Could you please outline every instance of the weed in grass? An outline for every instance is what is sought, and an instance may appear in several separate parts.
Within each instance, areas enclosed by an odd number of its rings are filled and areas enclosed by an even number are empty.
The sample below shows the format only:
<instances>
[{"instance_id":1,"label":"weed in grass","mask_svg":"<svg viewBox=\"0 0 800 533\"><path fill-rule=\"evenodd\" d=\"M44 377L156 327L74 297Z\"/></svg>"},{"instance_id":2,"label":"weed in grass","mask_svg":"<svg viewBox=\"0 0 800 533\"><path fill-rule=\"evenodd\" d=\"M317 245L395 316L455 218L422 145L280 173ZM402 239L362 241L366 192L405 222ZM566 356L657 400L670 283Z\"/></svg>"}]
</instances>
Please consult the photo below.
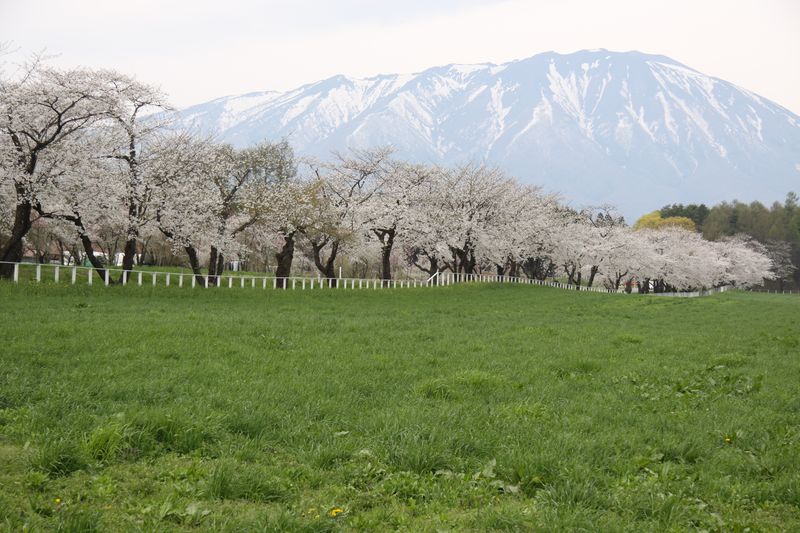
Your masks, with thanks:
<instances>
[{"instance_id":1,"label":"weed in grass","mask_svg":"<svg viewBox=\"0 0 800 533\"><path fill-rule=\"evenodd\" d=\"M556 480L558 473L558 466L555 458L539 455L534 452L520 453L503 461L501 465L500 475L516 486L526 495L532 497L539 491L550 485Z\"/></svg>"},{"instance_id":2,"label":"weed in grass","mask_svg":"<svg viewBox=\"0 0 800 533\"><path fill-rule=\"evenodd\" d=\"M433 473L439 470L451 470L454 464L454 459L450 451L447 440L444 435L438 432L431 432L412 430L399 435L390 445L387 456L388 463L397 471L407 471L419 474Z\"/></svg>"},{"instance_id":3,"label":"weed in grass","mask_svg":"<svg viewBox=\"0 0 800 533\"><path fill-rule=\"evenodd\" d=\"M24 486L33 493L43 493L46 489L48 485L49 477L47 473L38 470L34 471L31 471L26 474L24 480Z\"/></svg>"},{"instance_id":4,"label":"weed in grass","mask_svg":"<svg viewBox=\"0 0 800 533\"><path fill-rule=\"evenodd\" d=\"M75 509L66 509L60 513L57 531L65 533L94 533L102 530L99 524L100 517L97 512L82 507Z\"/></svg>"},{"instance_id":5,"label":"weed in grass","mask_svg":"<svg viewBox=\"0 0 800 533\"><path fill-rule=\"evenodd\" d=\"M448 400L456 397L456 393L446 381L442 379L432 379L419 384L416 389L418 394L425 398L435 400Z\"/></svg>"},{"instance_id":6,"label":"weed in grass","mask_svg":"<svg viewBox=\"0 0 800 533\"><path fill-rule=\"evenodd\" d=\"M243 499L258 502L267 502L285 500L288 495L288 491L281 481L274 478L265 469L260 467L227 460L216 463L208 477L206 492L210 498L225 500Z\"/></svg>"},{"instance_id":7,"label":"weed in grass","mask_svg":"<svg viewBox=\"0 0 800 533\"><path fill-rule=\"evenodd\" d=\"M474 524L475 530L490 531L530 531L535 529L531 510L527 508L516 508L511 508L491 509L484 513L480 513Z\"/></svg>"},{"instance_id":8,"label":"weed in grass","mask_svg":"<svg viewBox=\"0 0 800 533\"><path fill-rule=\"evenodd\" d=\"M214 438L206 426L194 422L180 415L159 411L144 411L134 415L130 423L131 432L130 449L132 453L141 452L145 453L157 447L165 451L171 451L179 453L188 453L199 449Z\"/></svg>"},{"instance_id":9,"label":"weed in grass","mask_svg":"<svg viewBox=\"0 0 800 533\"><path fill-rule=\"evenodd\" d=\"M632 345L641 344L644 342L644 338L638 335L626 333L618 336L613 339L612 343L617 346L621 346L627 344Z\"/></svg>"},{"instance_id":10,"label":"weed in grass","mask_svg":"<svg viewBox=\"0 0 800 533\"><path fill-rule=\"evenodd\" d=\"M413 504L423 502L433 497L436 486L434 479L430 474L423 476L413 472L398 472L387 477L382 483L380 487L380 491L385 494L395 497L407 503Z\"/></svg>"},{"instance_id":11,"label":"weed in grass","mask_svg":"<svg viewBox=\"0 0 800 533\"><path fill-rule=\"evenodd\" d=\"M30 466L34 469L42 472L54 477L67 476L86 467L87 463L85 458L81 450L73 441L61 438L61 439L45 441L31 456L30 461Z\"/></svg>"},{"instance_id":12,"label":"weed in grass","mask_svg":"<svg viewBox=\"0 0 800 533\"><path fill-rule=\"evenodd\" d=\"M87 453L94 459L102 463L107 463L115 460L123 449L124 443L124 439L123 435L125 428L115 424L109 424L109 425L97 427L86 439L85 446Z\"/></svg>"}]
</instances>

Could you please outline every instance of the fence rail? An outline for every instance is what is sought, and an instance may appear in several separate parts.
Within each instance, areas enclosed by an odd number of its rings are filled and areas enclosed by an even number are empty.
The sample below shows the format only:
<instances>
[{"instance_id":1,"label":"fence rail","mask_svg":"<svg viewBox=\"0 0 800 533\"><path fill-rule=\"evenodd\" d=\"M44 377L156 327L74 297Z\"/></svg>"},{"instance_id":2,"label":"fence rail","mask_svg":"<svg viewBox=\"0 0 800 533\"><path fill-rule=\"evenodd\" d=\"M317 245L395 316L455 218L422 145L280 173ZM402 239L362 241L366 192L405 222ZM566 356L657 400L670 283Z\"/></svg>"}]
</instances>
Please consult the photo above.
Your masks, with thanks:
<instances>
[{"instance_id":1,"label":"fence rail","mask_svg":"<svg viewBox=\"0 0 800 533\"><path fill-rule=\"evenodd\" d=\"M774 289L776 290L764 289L746 289L750 292L762 293L773 294L777 294L800 295L800 290L780 290Z\"/></svg>"},{"instance_id":2,"label":"fence rail","mask_svg":"<svg viewBox=\"0 0 800 533\"><path fill-rule=\"evenodd\" d=\"M98 269L91 267L53 264L0 262L0 265L13 265L12 281L19 284L21 270L33 270L31 281L42 282L46 277L57 283L93 285L96 272L101 284L105 286L114 285L158 285L209 289L226 288L253 288L282 290L345 289L374 289L446 286L462 283L502 283L535 285L570 290L611 294L625 293L623 290L608 289L604 287L586 287L559 282L499 275L469 274L445 272L436 272L426 280L391 280L356 278L286 277L263 276L231 273L214 276L184 272L126 270L115 268ZM732 290L728 285L708 290L678 293L647 293L653 295L671 297L698 297Z\"/></svg>"}]
</instances>

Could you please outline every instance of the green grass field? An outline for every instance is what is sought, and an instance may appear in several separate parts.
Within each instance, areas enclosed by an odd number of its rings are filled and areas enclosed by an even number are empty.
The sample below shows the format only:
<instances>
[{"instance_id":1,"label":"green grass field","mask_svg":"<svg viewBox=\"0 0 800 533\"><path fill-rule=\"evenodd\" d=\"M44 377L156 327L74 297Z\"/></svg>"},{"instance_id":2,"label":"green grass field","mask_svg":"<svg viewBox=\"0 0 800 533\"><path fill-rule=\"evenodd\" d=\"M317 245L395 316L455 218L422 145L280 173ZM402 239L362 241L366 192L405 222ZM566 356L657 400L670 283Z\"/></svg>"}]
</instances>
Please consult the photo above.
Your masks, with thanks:
<instances>
[{"instance_id":1,"label":"green grass field","mask_svg":"<svg viewBox=\"0 0 800 533\"><path fill-rule=\"evenodd\" d=\"M375 291L325 291L199 290L157 287L89 287L0 283L0 530L126 531L215 530L231 531L434 530L758 531L800 530L800 297L735 293L696 299L581 293L528 286L490 285Z\"/></svg>"}]
</instances>

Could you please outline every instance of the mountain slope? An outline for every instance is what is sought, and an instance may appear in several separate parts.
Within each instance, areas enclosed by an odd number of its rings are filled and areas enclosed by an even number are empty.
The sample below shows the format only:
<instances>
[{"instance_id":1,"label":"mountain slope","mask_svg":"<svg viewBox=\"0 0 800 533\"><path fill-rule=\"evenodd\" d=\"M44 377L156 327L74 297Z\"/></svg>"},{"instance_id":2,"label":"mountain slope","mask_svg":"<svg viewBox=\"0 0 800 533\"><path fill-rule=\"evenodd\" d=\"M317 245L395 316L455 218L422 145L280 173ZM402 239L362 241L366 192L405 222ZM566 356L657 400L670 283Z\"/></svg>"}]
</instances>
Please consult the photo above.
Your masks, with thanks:
<instances>
[{"instance_id":1,"label":"mountain slope","mask_svg":"<svg viewBox=\"0 0 800 533\"><path fill-rule=\"evenodd\" d=\"M710 77L666 57L633 52L594 50L567 54L546 53L504 64L448 65L409 75L383 75L361 80L338 76L283 93L267 92L222 98L181 111L181 123L242 147L266 139L289 138L298 153L322 157L348 146L395 145L400 156L421 162L444 163L483 160L498 164L521 179L562 193L576 205L614 202L630 217L671 202L714 202L729 198L773 200L782 198L789 190L800 189L800 117L774 103L723 80Z\"/></svg>"}]
</instances>

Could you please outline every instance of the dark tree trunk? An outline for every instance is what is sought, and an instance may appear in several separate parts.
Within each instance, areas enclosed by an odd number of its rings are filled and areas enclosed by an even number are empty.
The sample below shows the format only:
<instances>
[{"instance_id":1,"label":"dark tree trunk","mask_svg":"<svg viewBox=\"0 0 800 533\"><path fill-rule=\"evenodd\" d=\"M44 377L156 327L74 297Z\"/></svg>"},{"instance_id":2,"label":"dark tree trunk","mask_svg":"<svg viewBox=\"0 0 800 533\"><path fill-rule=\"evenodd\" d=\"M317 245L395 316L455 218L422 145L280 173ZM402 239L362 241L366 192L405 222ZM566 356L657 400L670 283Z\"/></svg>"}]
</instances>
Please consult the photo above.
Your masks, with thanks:
<instances>
[{"instance_id":1,"label":"dark tree trunk","mask_svg":"<svg viewBox=\"0 0 800 533\"><path fill-rule=\"evenodd\" d=\"M592 287L594 280L595 277L600 267L596 266L592 266L590 272L590 276L588 280L587 287Z\"/></svg>"},{"instance_id":2,"label":"dark tree trunk","mask_svg":"<svg viewBox=\"0 0 800 533\"><path fill-rule=\"evenodd\" d=\"M102 261L95 256L94 251L93 244L90 238L84 233L82 233L80 238L85 252L87 254L87 258L100 278L104 281L106 276L106 268ZM109 279L109 283L113 283L112 280Z\"/></svg>"},{"instance_id":3,"label":"dark tree trunk","mask_svg":"<svg viewBox=\"0 0 800 533\"><path fill-rule=\"evenodd\" d=\"M320 243L311 242L314 261L316 266L324 278L328 279L330 287L336 287L337 285L334 268L334 263L338 252L339 242L336 240L330 241L331 247L329 256L326 261L323 261L321 255L323 249L328 243L327 239Z\"/></svg>"},{"instance_id":4,"label":"dark tree trunk","mask_svg":"<svg viewBox=\"0 0 800 533\"><path fill-rule=\"evenodd\" d=\"M474 251L470 249L465 256L464 269L465 274L475 274L476 260L474 255Z\"/></svg>"},{"instance_id":5,"label":"dark tree trunk","mask_svg":"<svg viewBox=\"0 0 800 533\"><path fill-rule=\"evenodd\" d=\"M122 260L123 276L125 271L132 271L136 252L136 247L138 239L138 232L132 224L128 229L127 236L123 250L123 262ZM138 209L135 201L131 197L128 209L129 220L136 220ZM133 174L136 175L135 150L132 145L128 163Z\"/></svg>"},{"instance_id":6,"label":"dark tree trunk","mask_svg":"<svg viewBox=\"0 0 800 533\"><path fill-rule=\"evenodd\" d=\"M476 261L474 256L474 252L469 248L465 248L463 249L454 249L454 255L457 260L457 265L454 271L455 273L474 274L475 272Z\"/></svg>"},{"instance_id":7,"label":"dark tree trunk","mask_svg":"<svg viewBox=\"0 0 800 533\"><path fill-rule=\"evenodd\" d=\"M613 286L614 290L619 290L623 278L627 275L627 271L623 273L618 272L617 271L614 279Z\"/></svg>"},{"instance_id":8,"label":"dark tree trunk","mask_svg":"<svg viewBox=\"0 0 800 533\"><path fill-rule=\"evenodd\" d=\"M221 269L223 259L222 255L215 246L211 246L208 265L208 282L209 286L216 285L218 281L218 276L222 275L222 267Z\"/></svg>"},{"instance_id":9,"label":"dark tree trunk","mask_svg":"<svg viewBox=\"0 0 800 533\"><path fill-rule=\"evenodd\" d=\"M537 279L543 281L553 272L554 266L551 261L541 258L528 258L522 263L521 267L524 273L530 278Z\"/></svg>"},{"instance_id":10,"label":"dark tree trunk","mask_svg":"<svg viewBox=\"0 0 800 533\"><path fill-rule=\"evenodd\" d=\"M427 273L431 277L435 274L440 271L438 258L429 255L423 251L414 251L410 257L411 263L419 269ZM426 266L419 263L419 255L424 255L428 260L430 265ZM433 282L438 285L439 282L438 277Z\"/></svg>"},{"instance_id":11,"label":"dark tree trunk","mask_svg":"<svg viewBox=\"0 0 800 533\"><path fill-rule=\"evenodd\" d=\"M137 240L136 238L128 238L125 243L123 251L123 259L122 264L123 274L124 276L124 272L129 272L133 269L135 257L136 256ZM109 261L114 260L110 256Z\"/></svg>"},{"instance_id":12,"label":"dark tree trunk","mask_svg":"<svg viewBox=\"0 0 800 533\"><path fill-rule=\"evenodd\" d=\"M387 229L373 230L373 231L378 237L381 243L381 280L388 281L392 279L391 268L391 264L390 260L396 233L396 228L391 228Z\"/></svg>"},{"instance_id":13,"label":"dark tree trunk","mask_svg":"<svg viewBox=\"0 0 800 533\"><path fill-rule=\"evenodd\" d=\"M283 235L284 241L281 250L274 255L277 261L276 276L277 286L281 288L285 288L287 279L291 274L291 270L295 245L294 236L295 238L295 231L288 232L284 230Z\"/></svg>"},{"instance_id":14,"label":"dark tree trunk","mask_svg":"<svg viewBox=\"0 0 800 533\"><path fill-rule=\"evenodd\" d=\"M25 236L31 228L32 224L31 220L32 206L30 202L26 201L16 205L15 209L14 220L9 238L0 252L0 261L16 263L21 261L23 257L23 240ZM13 277L13 265L9 264L0 264L0 278L9 278Z\"/></svg>"},{"instance_id":15,"label":"dark tree trunk","mask_svg":"<svg viewBox=\"0 0 800 533\"><path fill-rule=\"evenodd\" d=\"M224 254L220 253L218 253L216 272L217 280L224 273L225 269L225 261Z\"/></svg>"},{"instance_id":16,"label":"dark tree trunk","mask_svg":"<svg viewBox=\"0 0 800 533\"><path fill-rule=\"evenodd\" d=\"M205 283L204 277L201 269L197 251L192 245L188 245L183 248L186 251L193 274L196 281L202 288ZM162 228L159 228L163 235L170 239L174 237L173 233Z\"/></svg>"},{"instance_id":17,"label":"dark tree trunk","mask_svg":"<svg viewBox=\"0 0 800 533\"><path fill-rule=\"evenodd\" d=\"M646 278L639 283L639 293L641 293L646 294L650 292L650 282L649 278Z\"/></svg>"},{"instance_id":18,"label":"dark tree trunk","mask_svg":"<svg viewBox=\"0 0 800 533\"><path fill-rule=\"evenodd\" d=\"M184 248L186 252L189 259L190 266L196 281L203 288L205 281L200 265L197 252L193 246L189 245Z\"/></svg>"},{"instance_id":19,"label":"dark tree trunk","mask_svg":"<svg viewBox=\"0 0 800 533\"><path fill-rule=\"evenodd\" d=\"M574 285L575 283L575 275L577 267L574 265L564 265L564 270L568 277L567 281L569 285Z\"/></svg>"}]
</instances>

